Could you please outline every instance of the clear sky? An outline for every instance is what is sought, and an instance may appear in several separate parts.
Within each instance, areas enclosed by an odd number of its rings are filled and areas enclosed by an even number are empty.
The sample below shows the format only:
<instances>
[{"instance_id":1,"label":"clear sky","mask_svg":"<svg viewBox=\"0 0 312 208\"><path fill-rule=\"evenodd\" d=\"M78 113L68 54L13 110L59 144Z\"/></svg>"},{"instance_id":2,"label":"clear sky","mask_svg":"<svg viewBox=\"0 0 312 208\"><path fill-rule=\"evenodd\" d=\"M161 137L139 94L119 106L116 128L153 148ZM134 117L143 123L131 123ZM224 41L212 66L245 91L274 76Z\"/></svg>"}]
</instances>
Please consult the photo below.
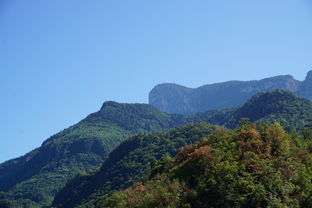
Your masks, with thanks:
<instances>
[{"instance_id":1,"label":"clear sky","mask_svg":"<svg viewBox=\"0 0 312 208\"><path fill-rule=\"evenodd\" d=\"M89 114L98 110L104 101L132 102L147 103L149 91L158 83L172 82L192 87L196 87L205 84L231 80L253 80L281 74L292 74L296 79L303 80L307 71L312 69L312 0L306 0L136 0L123 1L118 0L0 0L0 116L0 162L22 155L38 146L51 135L79 121Z\"/></svg>"}]
</instances>

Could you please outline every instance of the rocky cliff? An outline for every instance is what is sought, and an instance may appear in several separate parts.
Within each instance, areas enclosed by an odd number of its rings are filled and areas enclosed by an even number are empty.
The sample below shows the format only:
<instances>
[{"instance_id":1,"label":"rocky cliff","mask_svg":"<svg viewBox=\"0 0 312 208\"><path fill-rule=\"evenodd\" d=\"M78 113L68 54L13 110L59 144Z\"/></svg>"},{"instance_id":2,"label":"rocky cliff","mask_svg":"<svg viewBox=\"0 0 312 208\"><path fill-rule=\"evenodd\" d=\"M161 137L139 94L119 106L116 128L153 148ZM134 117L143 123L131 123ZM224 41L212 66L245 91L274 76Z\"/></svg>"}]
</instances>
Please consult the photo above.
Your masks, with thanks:
<instances>
[{"instance_id":1,"label":"rocky cliff","mask_svg":"<svg viewBox=\"0 0 312 208\"><path fill-rule=\"evenodd\" d=\"M188 88L180 85L168 83L156 85L149 94L149 103L161 110L166 112L182 114L189 114L206 111L207 110L227 108L237 106L243 103L257 93L277 89L289 90L305 98L312 99L312 93L310 89L312 89L312 71L310 71L304 81L299 81L295 79L290 75L283 75L267 78L261 80L247 81L231 81L213 84L209 84L196 88Z\"/></svg>"}]
</instances>

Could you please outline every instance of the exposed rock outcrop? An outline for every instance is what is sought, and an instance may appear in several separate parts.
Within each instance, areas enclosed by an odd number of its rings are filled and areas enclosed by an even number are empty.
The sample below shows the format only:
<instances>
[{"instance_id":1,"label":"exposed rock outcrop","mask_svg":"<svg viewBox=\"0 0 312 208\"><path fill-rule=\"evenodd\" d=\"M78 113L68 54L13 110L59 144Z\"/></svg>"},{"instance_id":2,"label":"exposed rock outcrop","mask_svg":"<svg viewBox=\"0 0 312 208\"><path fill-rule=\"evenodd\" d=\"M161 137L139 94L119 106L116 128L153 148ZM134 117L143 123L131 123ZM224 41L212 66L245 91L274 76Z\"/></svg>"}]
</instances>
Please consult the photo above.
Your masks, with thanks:
<instances>
[{"instance_id":1,"label":"exposed rock outcrop","mask_svg":"<svg viewBox=\"0 0 312 208\"><path fill-rule=\"evenodd\" d=\"M227 108L237 106L243 103L257 93L277 89L288 90L306 98L312 99L312 71L310 71L304 81L299 81L295 79L290 75L283 75L267 78L261 80L247 81L231 81L213 84L209 84L196 88L188 88L180 85L168 83L158 85L153 88L149 94L149 104L150 104L165 112L183 114L189 114L206 111L207 110Z\"/></svg>"}]
</instances>

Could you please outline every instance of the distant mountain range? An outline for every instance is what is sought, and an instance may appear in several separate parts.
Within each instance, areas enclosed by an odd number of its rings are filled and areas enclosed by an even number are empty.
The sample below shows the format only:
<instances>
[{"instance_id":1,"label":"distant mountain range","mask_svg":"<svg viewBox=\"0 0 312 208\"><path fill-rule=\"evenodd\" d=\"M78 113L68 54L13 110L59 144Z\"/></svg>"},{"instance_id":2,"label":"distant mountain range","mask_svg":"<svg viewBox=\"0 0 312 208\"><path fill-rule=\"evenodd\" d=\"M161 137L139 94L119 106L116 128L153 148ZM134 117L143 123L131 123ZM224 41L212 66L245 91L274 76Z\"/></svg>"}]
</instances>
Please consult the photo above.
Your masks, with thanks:
<instances>
[{"instance_id":1,"label":"distant mountain range","mask_svg":"<svg viewBox=\"0 0 312 208\"><path fill-rule=\"evenodd\" d=\"M91 114L78 123L52 136L42 143L40 147L18 158L13 159L0 164L0 208L30 208L57 207L61 208L74 207L94 207L94 203L97 197L112 191L126 188L145 177L150 170L150 165L165 155L174 156L182 146L195 143L216 129L225 128L234 128L239 126L241 118L245 117L249 118L251 122L264 124L278 122L287 130L291 132L300 132L307 126L312 126L312 102L295 94L300 89L300 95L308 97L310 91L309 80L312 80L312 75L310 71L305 81L301 82L294 80L287 85L293 91L279 90L258 93L250 98L240 106L218 110L211 110L188 115L166 113L148 104L124 104L111 101L105 102L99 111ZM283 80L288 80L290 76L282 76L260 81L253 81L257 83L285 84Z\"/></svg>"},{"instance_id":2,"label":"distant mountain range","mask_svg":"<svg viewBox=\"0 0 312 208\"><path fill-rule=\"evenodd\" d=\"M188 88L180 85L167 83L165 84L160 84L154 87L149 94L149 104L154 106L163 111L171 113L186 114L191 114L208 110L228 108L240 105L257 93L277 89L288 90L308 99L312 100L312 71L309 71L304 81L299 81L288 75L283 75L264 79L256 81L231 81L213 84L209 84L196 88Z\"/></svg>"},{"instance_id":3,"label":"distant mountain range","mask_svg":"<svg viewBox=\"0 0 312 208\"><path fill-rule=\"evenodd\" d=\"M97 197L115 190L119 190L127 188L138 180L142 180L149 172L150 165L153 161L158 160L167 153L170 157L175 155L183 145L195 143L221 127L215 125L199 122L174 129L167 132L158 132L147 134L138 134L128 138L124 141L114 150L109 155L102 165L99 171L80 175L75 178L62 189L57 195L54 201L53 205L58 208L77 207L93 207ZM278 90L264 93L259 93L251 98L250 100L240 107L226 110L216 111L210 111L189 116L185 116L184 119L189 122L202 121L222 125L230 128L238 127L241 118L249 117L251 122L267 124L268 123L280 122L283 126L292 131L302 130L306 124L310 124L312 116L312 101L301 98L288 91Z\"/></svg>"}]
</instances>

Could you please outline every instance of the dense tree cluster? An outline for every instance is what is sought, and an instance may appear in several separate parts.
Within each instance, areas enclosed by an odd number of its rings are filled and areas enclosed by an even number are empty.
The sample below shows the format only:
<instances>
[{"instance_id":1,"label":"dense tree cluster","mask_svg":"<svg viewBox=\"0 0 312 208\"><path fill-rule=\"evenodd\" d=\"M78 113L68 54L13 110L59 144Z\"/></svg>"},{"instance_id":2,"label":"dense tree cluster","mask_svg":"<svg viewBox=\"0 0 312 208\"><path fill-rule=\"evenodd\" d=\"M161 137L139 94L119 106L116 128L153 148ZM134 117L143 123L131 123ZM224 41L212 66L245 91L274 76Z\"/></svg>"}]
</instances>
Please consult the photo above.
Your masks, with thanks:
<instances>
[{"instance_id":1,"label":"dense tree cluster","mask_svg":"<svg viewBox=\"0 0 312 208\"><path fill-rule=\"evenodd\" d=\"M257 134L262 134L260 127L277 122L281 124L290 135L298 135L302 133L305 138L311 138L312 133L308 130L312 125L312 102L297 96L291 92L279 90L257 94L244 104L235 108L209 111L192 115L180 115L164 113L149 105L143 104L122 104L114 102L105 102L99 112L91 114L79 123L68 128L49 138L38 148L21 157L0 164L0 202L2 207L16 207L21 206L34 208L47 206L64 207L92 207L98 196L103 195L115 190L127 189L136 182L148 178L149 167L152 163L154 168L150 174L151 178L166 169L162 164L167 164L165 159L158 161L163 155L174 156L182 146L196 142L218 127L204 123L199 121L215 124L230 129L238 127L242 117L248 117L250 121L257 124ZM242 150L262 144L259 139L254 139L252 144L243 140L239 142L234 142L236 146L240 146ZM274 148L269 145L260 148L260 152L246 154L254 160L271 154L261 149L262 148ZM212 145L200 148L192 156L211 151L216 151ZM294 145L307 145L298 139L295 141L291 140L290 147ZM179 188L189 187L184 181ZM193 146L184 147L184 152ZM167 175L164 180L172 180ZM175 128L183 125L187 125L181 128ZM173 128L177 129L166 131Z\"/></svg>"},{"instance_id":2,"label":"dense tree cluster","mask_svg":"<svg viewBox=\"0 0 312 208\"><path fill-rule=\"evenodd\" d=\"M174 159L167 159L159 161L154 167L154 174L151 180L144 182L139 182L124 191L111 193L100 198L97 203L97 208L125 208L188 207L200 208L207 207L312 207L312 160L311 129L307 129L304 137L286 133L280 124L262 125L249 124L245 122L239 128L232 130L219 129L196 144L184 146Z\"/></svg>"},{"instance_id":3,"label":"dense tree cluster","mask_svg":"<svg viewBox=\"0 0 312 208\"><path fill-rule=\"evenodd\" d=\"M38 148L21 157L0 164L0 191L5 191L5 194L0 194L0 199L7 199L6 201L16 200L16 204L25 204L25 201L33 201L25 207L36 207L49 206L57 193L67 182L73 178L80 172L88 172L100 167L104 160L110 152L129 136L135 133L163 130L175 127L186 121L176 115L172 115L162 112L151 106L144 104L121 104L114 102L105 102L100 111L92 114L77 124L70 127L54 135L48 139Z\"/></svg>"},{"instance_id":4,"label":"dense tree cluster","mask_svg":"<svg viewBox=\"0 0 312 208\"><path fill-rule=\"evenodd\" d=\"M95 173L82 176L80 175L69 183L59 192L54 201L53 205L57 207L73 207L81 203L86 207L92 206L92 199L96 198L96 196L107 193L113 190L117 190L127 188L147 175L150 170L150 165L153 164L165 155L174 156L179 150L183 146L187 144L191 144L198 141L209 134L216 129L220 127L202 122L193 124L189 124L185 126L168 131L169 132L164 131L147 134L138 134L131 137L126 140L113 151L105 161L99 171Z\"/></svg>"}]
</instances>

